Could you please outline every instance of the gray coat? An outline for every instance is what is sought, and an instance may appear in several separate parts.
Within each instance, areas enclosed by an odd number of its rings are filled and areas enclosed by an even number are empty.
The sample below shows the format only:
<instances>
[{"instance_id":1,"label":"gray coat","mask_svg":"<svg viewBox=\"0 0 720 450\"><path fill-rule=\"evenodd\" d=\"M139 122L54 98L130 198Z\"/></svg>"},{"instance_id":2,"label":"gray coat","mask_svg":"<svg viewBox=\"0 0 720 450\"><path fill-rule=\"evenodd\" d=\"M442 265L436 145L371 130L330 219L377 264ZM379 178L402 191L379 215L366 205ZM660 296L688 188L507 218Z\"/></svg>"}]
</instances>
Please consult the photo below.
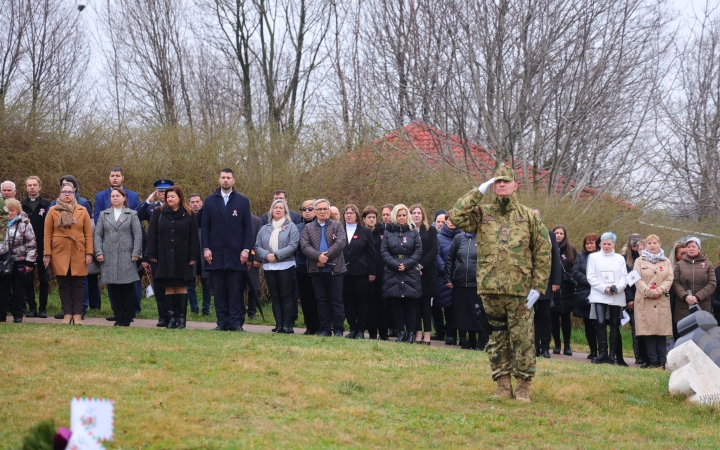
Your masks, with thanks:
<instances>
[{"instance_id":1,"label":"gray coat","mask_svg":"<svg viewBox=\"0 0 720 450\"><path fill-rule=\"evenodd\" d=\"M319 273L319 268L317 265L320 253L321 232L324 228L326 242L328 246L327 255L332 266L332 275L344 274L347 270L344 260L343 250L347 241L346 236L345 227L338 221L328 219L322 228L316 218L313 221L305 225L300 240L300 248L307 257L308 273Z\"/></svg>"},{"instance_id":2,"label":"gray coat","mask_svg":"<svg viewBox=\"0 0 720 450\"><path fill-rule=\"evenodd\" d=\"M95 257L103 256L105 261L101 263L101 269L100 284L123 284L132 283L139 280L136 262L132 261L132 256L142 258L142 231L137 212L125 207L116 222L112 206L100 213L94 232Z\"/></svg>"},{"instance_id":3,"label":"gray coat","mask_svg":"<svg viewBox=\"0 0 720 450\"><path fill-rule=\"evenodd\" d=\"M268 262L266 258L268 254L275 253L278 262L295 261L295 252L299 243L300 236L296 226L294 223L286 220L282 226L278 238L278 252L273 252L270 247L269 241L273 231L272 224L270 223L261 227L256 238L255 249L255 253L261 260L264 263Z\"/></svg>"}]
</instances>

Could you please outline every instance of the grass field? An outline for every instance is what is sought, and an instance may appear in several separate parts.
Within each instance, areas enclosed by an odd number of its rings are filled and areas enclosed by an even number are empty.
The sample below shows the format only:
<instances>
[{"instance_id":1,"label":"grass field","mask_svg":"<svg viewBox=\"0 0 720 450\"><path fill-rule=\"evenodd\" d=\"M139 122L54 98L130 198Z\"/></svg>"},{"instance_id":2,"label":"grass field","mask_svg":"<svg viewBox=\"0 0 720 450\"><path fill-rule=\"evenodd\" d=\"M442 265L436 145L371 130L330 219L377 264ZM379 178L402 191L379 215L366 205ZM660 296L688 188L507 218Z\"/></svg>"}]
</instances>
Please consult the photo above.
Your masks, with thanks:
<instances>
[{"instance_id":1,"label":"grass field","mask_svg":"<svg viewBox=\"0 0 720 450\"><path fill-rule=\"evenodd\" d=\"M58 426L69 423L69 402L72 396L106 397L116 401L115 438L108 448L211 448L458 448L462 447L603 448L716 448L720 439L720 414L716 410L690 405L667 394L668 373L658 370L643 370L539 359L530 405L488 399L493 390L486 353L438 349L385 342L266 334L108 327L68 327L32 324L0 326L0 448L18 448L26 429L43 419L54 418Z\"/></svg>"}]
</instances>

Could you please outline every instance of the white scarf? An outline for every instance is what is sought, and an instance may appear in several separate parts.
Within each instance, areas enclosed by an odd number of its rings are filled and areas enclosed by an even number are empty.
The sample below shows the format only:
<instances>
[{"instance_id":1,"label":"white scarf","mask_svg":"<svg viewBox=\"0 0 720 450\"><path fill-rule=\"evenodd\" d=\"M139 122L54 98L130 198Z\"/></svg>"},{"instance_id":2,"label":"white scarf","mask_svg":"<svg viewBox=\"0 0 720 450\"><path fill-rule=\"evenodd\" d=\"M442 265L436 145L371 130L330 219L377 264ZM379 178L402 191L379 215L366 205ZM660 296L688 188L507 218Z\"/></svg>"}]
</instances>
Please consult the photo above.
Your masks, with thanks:
<instances>
[{"instance_id":1,"label":"white scarf","mask_svg":"<svg viewBox=\"0 0 720 450\"><path fill-rule=\"evenodd\" d=\"M278 251L279 237L280 232L281 228L285 221L285 218L278 220L271 220L273 230L269 240L269 244L272 251L275 253Z\"/></svg>"}]
</instances>

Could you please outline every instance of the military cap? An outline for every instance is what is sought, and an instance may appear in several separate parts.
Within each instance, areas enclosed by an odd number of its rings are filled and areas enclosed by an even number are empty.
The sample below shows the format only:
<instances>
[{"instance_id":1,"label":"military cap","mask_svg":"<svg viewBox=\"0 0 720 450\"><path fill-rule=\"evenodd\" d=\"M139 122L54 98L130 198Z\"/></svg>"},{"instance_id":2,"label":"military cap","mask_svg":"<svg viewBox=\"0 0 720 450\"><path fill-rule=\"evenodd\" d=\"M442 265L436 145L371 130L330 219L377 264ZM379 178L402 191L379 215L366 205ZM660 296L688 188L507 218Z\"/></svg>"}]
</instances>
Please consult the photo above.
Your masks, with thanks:
<instances>
[{"instance_id":1,"label":"military cap","mask_svg":"<svg viewBox=\"0 0 720 450\"><path fill-rule=\"evenodd\" d=\"M170 179L164 178L160 179L159 179L154 182L154 186L157 190L161 191L165 191L166 190L170 187L174 186L174 182Z\"/></svg>"},{"instance_id":2,"label":"military cap","mask_svg":"<svg viewBox=\"0 0 720 450\"><path fill-rule=\"evenodd\" d=\"M507 166L501 166L496 169L494 176L496 181L502 180L509 181L515 181L515 175L514 171L511 167Z\"/></svg>"}]
</instances>

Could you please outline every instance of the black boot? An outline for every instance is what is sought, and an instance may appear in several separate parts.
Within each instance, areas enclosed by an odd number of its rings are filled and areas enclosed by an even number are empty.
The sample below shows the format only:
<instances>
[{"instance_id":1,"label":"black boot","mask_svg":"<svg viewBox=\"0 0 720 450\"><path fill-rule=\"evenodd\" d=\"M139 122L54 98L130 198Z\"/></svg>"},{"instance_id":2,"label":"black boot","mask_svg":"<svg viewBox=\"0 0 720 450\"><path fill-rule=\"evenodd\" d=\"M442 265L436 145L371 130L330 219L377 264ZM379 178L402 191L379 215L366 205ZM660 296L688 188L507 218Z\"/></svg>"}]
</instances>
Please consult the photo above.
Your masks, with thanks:
<instances>
[{"instance_id":1,"label":"black boot","mask_svg":"<svg viewBox=\"0 0 720 450\"><path fill-rule=\"evenodd\" d=\"M369 339L376 340L377 340L378 336L377 331L369 331Z\"/></svg>"},{"instance_id":2,"label":"black boot","mask_svg":"<svg viewBox=\"0 0 720 450\"><path fill-rule=\"evenodd\" d=\"M389 340L389 335L387 330L385 329L380 329L379 332L380 340L387 341Z\"/></svg>"},{"instance_id":3,"label":"black boot","mask_svg":"<svg viewBox=\"0 0 720 450\"><path fill-rule=\"evenodd\" d=\"M395 342L404 342L406 338L406 333L403 331L398 331L397 334L397 338Z\"/></svg>"},{"instance_id":4,"label":"black boot","mask_svg":"<svg viewBox=\"0 0 720 450\"><path fill-rule=\"evenodd\" d=\"M175 313L176 309L175 302L175 294L165 294L165 300L168 316L167 329L173 329L177 327Z\"/></svg>"},{"instance_id":5,"label":"black boot","mask_svg":"<svg viewBox=\"0 0 720 450\"><path fill-rule=\"evenodd\" d=\"M186 293L182 294L175 294L175 304L177 309L176 314L177 318L176 323L176 328L181 329L186 328L186 320L188 300Z\"/></svg>"},{"instance_id":6,"label":"black boot","mask_svg":"<svg viewBox=\"0 0 720 450\"><path fill-rule=\"evenodd\" d=\"M406 334L406 337L405 342L409 344L413 344L415 341L416 336L415 335L416 333L412 331L408 331Z\"/></svg>"},{"instance_id":7,"label":"black boot","mask_svg":"<svg viewBox=\"0 0 720 450\"><path fill-rule=\"evenodd\" d=\"M357 331L355 330L350 330L350 332L344 337L350 339L355 339L356 335L357 335Z\"/></svg>"},{"instance_id":8,"label":"black boot","mask_svg":"<svg viewBox=\"0 0 720 450\"><path fill-rule=\"evenodd\" d=\"M601 364L609 362L608 353L607 330L606 324L597 324L598 355L590 361L594 364Z\"/></svg>"},{"instance_id":9,"label":"black boot","mask_svg":"<svg viewBox=\"0 0 720 450\"><path fill-rule=\"evenodd\" d=\"M613 328L611 325L611 333L614 332L615 336L616 345L614 354L613 363L627 368L628 364L624 360L622 344L622 338L620 333L619 324Z\"/></svg>"},{"instance_id":10,"label":"black boot","mask_svg":"<svg viewBox=\"0 0 720 450\"><path fill-rule=\"evenodd\" d=\"M564 349L563 354L568 356L572 356L572 352L569 341L564 344Z\"/></svg>"}]
</instances>

